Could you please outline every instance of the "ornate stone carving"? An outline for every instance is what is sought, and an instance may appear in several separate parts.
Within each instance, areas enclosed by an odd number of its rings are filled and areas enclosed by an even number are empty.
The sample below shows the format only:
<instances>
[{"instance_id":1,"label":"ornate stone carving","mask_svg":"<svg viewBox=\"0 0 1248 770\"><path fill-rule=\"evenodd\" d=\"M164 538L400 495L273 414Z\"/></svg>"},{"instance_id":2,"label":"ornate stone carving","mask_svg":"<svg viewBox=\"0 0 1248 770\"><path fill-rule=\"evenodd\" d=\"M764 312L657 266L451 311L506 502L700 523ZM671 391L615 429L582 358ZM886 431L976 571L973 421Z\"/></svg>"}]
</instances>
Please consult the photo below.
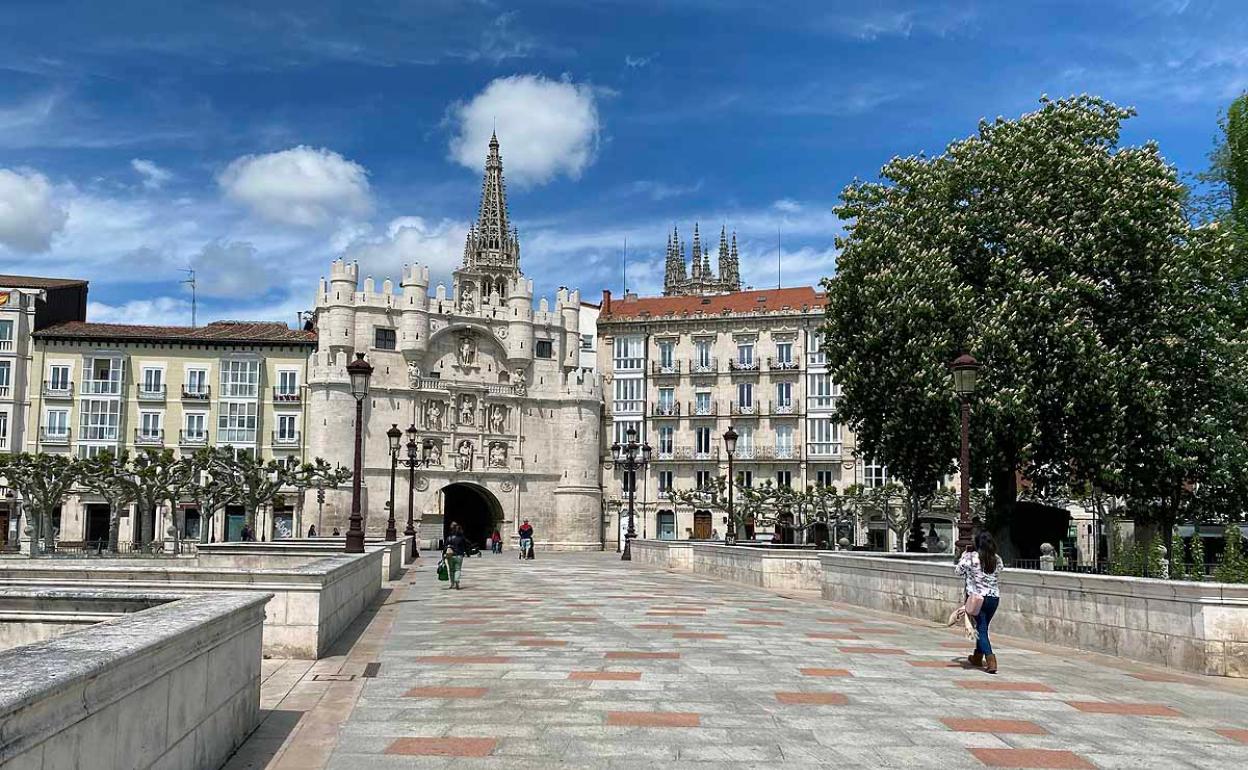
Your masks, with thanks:
<instances>
[{"instance_id":1,"label":"ornate stone carving","mask_svg":"<svg viewBox=\"0 0 1248 770\"><path fill-rule=\"evenodd\" d=\"M455 465L455 469L459 471L464 471L471 470L472 466L473 452L473 444L470 440L464 439L459 442L456 450Z\"/></svg>"},{"instance_id":2,"label":"ornate stone carving","mask_svg":"<svg viewBox=\"0 0 1248 770\"><path fill-rule=\"evenodd\" d=\"M463 367L476 366L477 350L477 344L474 335L469 332L460 335L459 338L456 352L458 364Z\"/></svg>"},{"instance_id":3,"label":"ornate stone carving","mask_svg":"<svg viewBox=\"0 0 1248 770\"><path fill-rule=\"evenodd\" d=\"M428 400L425 405L425 428L429 430L435 430L440 431L446 429L444 418L446 411L446 403L438 400Z\"/></svg>"},{"instance_id":4,"label":"ornate stone carving","mask_svg":"<svg viewBox=\"0 0 1248 770\"><path fill-rule=\"evenodd\" d=\"M467 426L475 426L476 408L476 397L468 394L462 394L459 399L459 424Z\"/></svg>"},{"instance_id":5,"label":"ornate stone carving","mask_svg":"<svg viewBox=\"0 0 1248 770\"><path fill-rule=\"evenodd\" d=\"M409 361L407 365L407 375L409 388L415 389L419 387L421 375L421 371L418 362L414 361Z\"/></svg>"},{"instance_id":6,"label":"ornate stone carving","mask_svg":"<svg viewBox=\"0 0 1248 770\"><path fill-rule=\"evenodd\" d=\"M506 479L501 482L501 487L504 492L509 492L513 491L514 487L514 482L510 479Z\"/></svg>"},{"instance_id":7,"label":"ornate stone carving","mask_svg":"<svg viewBox=\"0 0 1248 770\"><path fill-rule=\"evenodd\" d=\"M442 466L443 462L442 455L442 441L434 438L430 443L427 453L427 459L430 465L438 466Z\"/></svg>"},{"instance_id":8,"label":"ornate stone carving","mask_svg":"<svg viewBox=\"0 0 1248 770\"><path fill-rule=\"evenodd\" d=\"M474 308L473 295L475 288L474 284L470 282L466 282L460 285L460 301L459 306L462 313L470 313L474 312Z\"/></svg>"},{"instance_id":9,"label":"ornate stone carving","mask_svg":"<svg viewBox=\"0 0 1248 770\"><path fill-rule=\"evenodd\" d=\"M501 434L506 431L507 421L507 407L500 404L495 404L490 406L489 415L489 431L495 434Z\"/></svg>"},{"instance_id":10,"label":"ornate stone carving","mask_svg":"<svg viewBox=\"0 0 1248 770\"><path fill-rule=\"evenodd\" d=\"M507 459L508 447L505 442L497 441L490 443L489 448L488 462L490 467L500 468L507 467Z\"/></svg>"},{"instance_id":11,"label":"ornate stone carving","mask_svg":"<svg viewBox=\"0 0 1248 770\"><path fill-rule=\"evenodd\" d=\"M515 373L515 391L517 395L524 396L527 392L527 384L526 376L523 369L517 369Z\"/></svg>"},{"instance_id":12,"label":"ornate stone carving","mask_svg":"<svg viewBox=\"0 0 1248 770\"><path fill-rule=\"evenodd\" d=\"M422 492L427 490L429 487L429 482L428 478L422 476L417 478L415 485L415 489Z\"/></svg>"}]
</instances>

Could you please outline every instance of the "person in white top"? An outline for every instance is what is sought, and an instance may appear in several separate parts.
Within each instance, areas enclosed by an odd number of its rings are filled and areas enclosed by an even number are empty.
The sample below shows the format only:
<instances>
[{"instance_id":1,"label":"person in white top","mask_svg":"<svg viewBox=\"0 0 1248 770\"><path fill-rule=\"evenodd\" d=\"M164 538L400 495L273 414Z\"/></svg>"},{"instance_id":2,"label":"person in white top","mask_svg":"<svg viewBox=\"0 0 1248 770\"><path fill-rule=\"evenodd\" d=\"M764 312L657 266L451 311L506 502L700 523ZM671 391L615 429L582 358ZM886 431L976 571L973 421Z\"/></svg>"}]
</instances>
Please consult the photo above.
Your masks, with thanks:
<instances>
[{"instance_id":1,"label":"person in white top","mask_svg":"<svg viewBox=\"0 0 1248 770\"><path fill-rule=\"evenodd\" d=\"M967 658L973 666L983 666L988 673L997 674L997 659L990 642L988 632L989 625L999 605L999 576L1003 569L1003 562L998 554L994 539L989 532L981 531L975 536L973 548L968 548L955 567L956 574L964 576L967 598L974 596L982 599L982 604L974 617L978 634L975 651Z\"/></svg>"}]
</instances>

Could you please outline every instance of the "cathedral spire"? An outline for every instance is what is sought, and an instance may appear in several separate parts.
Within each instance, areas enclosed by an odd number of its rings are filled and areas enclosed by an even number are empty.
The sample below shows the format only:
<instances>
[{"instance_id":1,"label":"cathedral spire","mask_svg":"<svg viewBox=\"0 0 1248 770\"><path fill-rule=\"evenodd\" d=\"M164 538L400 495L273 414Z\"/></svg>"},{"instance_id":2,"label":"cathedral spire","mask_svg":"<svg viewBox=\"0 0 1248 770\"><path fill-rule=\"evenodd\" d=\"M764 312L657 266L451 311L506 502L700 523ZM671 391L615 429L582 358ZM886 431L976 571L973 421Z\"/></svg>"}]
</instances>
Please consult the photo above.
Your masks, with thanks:
<instances>
[{"instance_id":1,"label":"cathedral spire","mask_svg":"<svg viewBox=\"0 0 1248 770\"><path fill-rule=\"evenodd\" d=\"M727 246L722 230L719 261L720 279L726 291L741 291L739 257L735 231L731 238L731 245Z\"/></svg>"},{"instance_id":2,"label":"cathedral spire","mask_svg":"<svg viewBox=\"0 0 1248 770\"><path fill-rule=\"evenodd\" d=\"M519 273L519 252L518 235L509 222L504 176L499 143L496 133L492 133L489 143L482 185L482 190L477 223L469 231L465 255L464 267L473 270L485 269L490 271L514 276Z\"/></svg>"},{"instance_id":3,"label":"cathedral spire","mask_svg":"<svg viewBox=\"0 0 1248 770\"><path fill-rule=\"evenodd\" d=\"M699 229L699 225L695 221L691 258L692 262L691 267L691 279L696 282L703 279L703 261Z\"/></svg>"}]
</instances>

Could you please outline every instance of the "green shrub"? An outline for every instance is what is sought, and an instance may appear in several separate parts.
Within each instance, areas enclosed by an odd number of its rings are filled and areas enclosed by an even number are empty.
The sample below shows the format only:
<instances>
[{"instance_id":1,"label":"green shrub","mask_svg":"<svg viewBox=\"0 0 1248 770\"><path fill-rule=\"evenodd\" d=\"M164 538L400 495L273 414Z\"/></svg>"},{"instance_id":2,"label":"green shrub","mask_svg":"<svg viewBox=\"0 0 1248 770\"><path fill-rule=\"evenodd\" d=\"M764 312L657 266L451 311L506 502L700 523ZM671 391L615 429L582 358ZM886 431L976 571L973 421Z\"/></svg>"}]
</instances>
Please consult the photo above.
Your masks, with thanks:
<instances>
[{"instance_id":1,"label":"green shrub","mask_svg":"<svg viewBox=\"0 0 1248 770\"><path fill-rule=\"evenodd\" d=\"M1237 524L1228 524L1224 531L1225 545L1223 556L1216 569L1214 575L1217 581L1231 583L1248 582L1248 561L1243 554L1242 543L1242 534Z\"/></svg>"},{"instance_id":2,"label":"green shrub","mask_svg":"<svg viewBox=\"0 0 1248 770\"><path fill-rule=\"evenodd\" d=\"M1190 550L1193 567L1190 580L1201 581L1205 580L1205 552L1203 542L1203 537L1200 535L1198 523L1195 529L1195 534L1192 540Z\"/></svg>"}]
</instances>

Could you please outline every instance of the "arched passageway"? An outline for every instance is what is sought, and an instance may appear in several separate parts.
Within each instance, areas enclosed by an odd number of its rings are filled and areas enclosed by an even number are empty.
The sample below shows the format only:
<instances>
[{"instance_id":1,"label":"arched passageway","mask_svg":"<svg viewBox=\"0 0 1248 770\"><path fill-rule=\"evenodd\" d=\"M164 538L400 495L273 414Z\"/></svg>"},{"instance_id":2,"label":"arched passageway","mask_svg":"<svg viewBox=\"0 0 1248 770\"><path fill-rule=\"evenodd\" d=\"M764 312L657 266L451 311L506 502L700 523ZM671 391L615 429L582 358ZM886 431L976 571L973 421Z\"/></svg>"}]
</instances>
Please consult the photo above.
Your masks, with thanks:
<instances>
[{"instance_id":1,"label":"arched passageway","mask_svg":"<svg viewBox=\"0 0 1248 770\"><path fill-rule=\"evenodd\" d=\"M443 539L449 535L451 523L457 523L464 528L465 537L475 546L484 549L488 539L495 529L501 528L502 516L502 507L494 495L484 488L474 484L462 483L454 483L442 489L443 503Z\"/></svg>"}]
</instances>

